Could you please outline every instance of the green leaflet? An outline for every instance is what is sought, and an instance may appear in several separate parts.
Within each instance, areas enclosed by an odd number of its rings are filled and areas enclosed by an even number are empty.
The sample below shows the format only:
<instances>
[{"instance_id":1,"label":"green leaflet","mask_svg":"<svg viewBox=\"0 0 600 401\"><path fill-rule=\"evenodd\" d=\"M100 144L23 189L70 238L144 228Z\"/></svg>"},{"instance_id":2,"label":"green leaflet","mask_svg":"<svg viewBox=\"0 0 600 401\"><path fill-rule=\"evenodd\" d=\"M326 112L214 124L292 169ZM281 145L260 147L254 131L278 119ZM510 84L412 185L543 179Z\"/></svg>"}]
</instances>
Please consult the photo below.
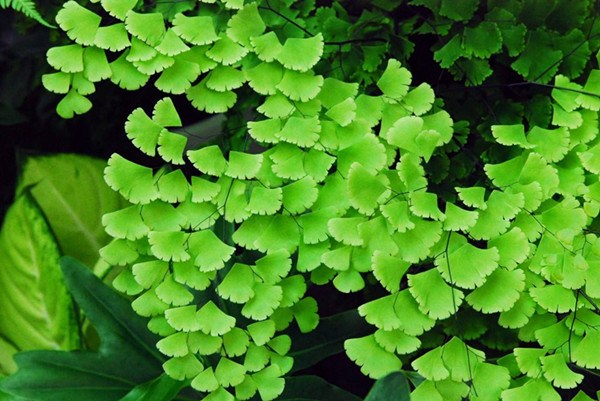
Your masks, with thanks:
<instances>
[{"instance_id":1,"label":"green leaflet","mask_svg":"<svg viewBox=\"0 0 600 401\"><path fill-rule=\"evenodd\" d=\"M452 315L458 310L463 299L463 293L459 290L453 289L445 283L438 270L433 269L422 273L408 276L411 293L419 304L419 309L433 319L442 319Z\"/></svg>"},{"instance_id":2,"label":"green leaflet","mask_svg":"<svg viewBox=\"0 0 600 401\"><path fill-rule=\"evenodd\" d=\"M101 49L113 51L119 51L123 50L131 45L125 26L122 22L108 26L99 28L94 37L94 45Z\"/></svg>"},{"instance_id":3,"label":"green leaflet","mask_svg":"<svg viewBox=\"0 0 600 401\"><path fill-rule=\"evenodd\" d=\"M93 44L101 21L101 17L81 6L76 1L69 1L64 4L62 9L56 14L56 21L61 29L65 31L70 38L77 43L88 46Z\"/></svg>"},{"instance_id":4,"label":"green leaflet","mask_svg":"<svg viewBox=\"0 0 600 401\"><path fill-rule=\"evenodd\" d=\"M0 234L0 252L4 265L0 275L0 306L3 316L0 326L1 336L13 345L13 352L34 349L73 349L78 345L78 335L72 305L59 269L60 250L39 207L30 193L26 192L19 196L6 215ZM4 361L0 369L6 373L11 373L14 366L10 361Z\"/></svg>"},{"instance_id":5,"label":"green leaflet","mask_svg":"<svg viewBox=\"0 0 600 401\"><path fill-rule=\"evenodd\" d=\"M279 62L287 69L301 71L306 71L312 68L319 60L323 52L323 36L320 34L312 37L303 39L297 38L288 38L281 48L276 57ZM303 54L302 60L298 59L297 54Z\"/></svg>"},{"instance_id":6,"label":"green leaflet","mask_svg":"<svg viewBox=\"0 0 600 401\"><path fill-rule=\"evenodd\" d=\"M347 355L360 366L362 372L370 377L377 379L383 377L392 372L400 369L403 363L394 355L383 349L375 340L373 336L368 336L355 339L346 340L344 344Z\"/></svg>"},{"instance_id":7,"label":"green leaflet","mask_svg":"<svg viewBox=\"0 0 600 401\"><path fill-rule=\"evenodd\" d=\"M408 86L412 80L412 76L408 70L401 67L401 63L391 58L388 62L387 68L377 83L377 85L385 95L393 99L400 100L408 91Z\"/></svg>"},{"instance_id":8,"label":"green leaflet","mask_svg":"<svg viewBox=\"0 0 600 401\"><path fill-rule=\"evenodd\" d=\"M484 250L471 245L464 236L454 235L449 239L448 246L445 253L435 261L438 270L442 276L448 283L469 289L476 288L485 282L485 278L497 268L499 256L498 250L494 248Z\"/></svg>"}]
</instances>

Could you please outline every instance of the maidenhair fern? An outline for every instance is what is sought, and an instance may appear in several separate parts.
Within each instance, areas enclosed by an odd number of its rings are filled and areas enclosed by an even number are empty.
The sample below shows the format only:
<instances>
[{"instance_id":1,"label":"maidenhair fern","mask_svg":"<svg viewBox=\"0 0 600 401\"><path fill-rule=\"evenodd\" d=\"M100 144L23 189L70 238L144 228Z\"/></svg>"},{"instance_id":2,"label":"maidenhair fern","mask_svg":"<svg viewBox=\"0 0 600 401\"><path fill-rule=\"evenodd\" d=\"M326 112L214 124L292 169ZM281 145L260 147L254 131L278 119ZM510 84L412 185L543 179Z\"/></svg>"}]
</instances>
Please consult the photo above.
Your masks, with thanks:
<instances>
[{"instance_id":1,"label":"maidenhair fern","mask_svg":"<svg viewBox=\"0 0 600 401\"><path fill-rule=\"evenodd\" d=\"M56 108L63 118L87 112L96 83L106 79L129 91L151 83L166 95L150 110L134 109L125 123L125 134L143 154L163 159L163 168L148 168L116 154L111 157L104 178L132 205L104 216L103 223L114 241L100 252L108 263L125 267L113 286L135 298L131 306L149 321L148 328L162 337L156 347L170 359L164 364L165 373L178 380L186 379L209 400L277 399L293 366L287 329L294 323L306 334L318 325L317 301L306 294L309 285L330 283L342 293L358 292L377 281L386 293L357 308L374 330L370 335L345 341L346 352L366 376L377 379L409 365L425 379L412 393L412 400L559 400L557 389L575 388L583 381L582 369L600 369L597 326L600 298L600 243L595 226L600 208L598 123L600 71L589 59L598 42L582 45L576 58L565 58L570 43L585 39L582 28L597 29L589 18L568 13L578 28L560 22L564 2L556 1L544 16L549 28L537 27L540 9L525 2L490 5L485 21L472 21L480 2L412 1L433 11L434 19L414 29L417 34L432 32L450 39L434 49L434 58L455 76L477 86L493 73L487 59L498 56L526 79L552 87L544 97L549 118L524 110L473 126L453 120L428 83L416 84L404 63L411 49L388 59L389 20L370 27L366 13L353 20L338 7L322 7L311 13L310 1L227 1L179 2L177 13L160 5L139 9L135 1L100 1L102 8L87 8L68 0L56 20L74 43L49 49L47 62L58 71L43 77L46 89L65 95ZM202 113L225 113L244 127L216 139L192 143L172 99L181 94ZM470 134L481 148L475 173L450 171L450 156L458 157ZM343 35L376 32L359 48Z\"/></svg>"},{"instance_id":2,"label":"maidenhair fern","mask_svg":"<svg viewBox=\"0 0 600 401\"><path fill-rule=\"evenodd\" d=\"M36 3L32 0L0 0L0 8L5 9L9 8L21 13L26 16L33 19L39 23L50 28L54 28L54 26L48 23L41 15L37 9Z\"/></svg>"}]
</instances>

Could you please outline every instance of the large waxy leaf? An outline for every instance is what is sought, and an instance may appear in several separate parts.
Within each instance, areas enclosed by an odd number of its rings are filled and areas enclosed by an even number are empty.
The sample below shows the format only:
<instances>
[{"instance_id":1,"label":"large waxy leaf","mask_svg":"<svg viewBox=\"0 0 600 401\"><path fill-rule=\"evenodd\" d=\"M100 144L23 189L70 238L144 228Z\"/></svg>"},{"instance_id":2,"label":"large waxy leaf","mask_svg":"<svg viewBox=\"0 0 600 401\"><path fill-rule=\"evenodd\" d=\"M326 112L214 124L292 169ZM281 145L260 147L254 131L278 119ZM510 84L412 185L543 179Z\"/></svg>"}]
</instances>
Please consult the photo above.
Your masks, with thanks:
<instances>
[{"instance_id":1,"label":"large waxy leaf","mask_svg":"<svg viewBox=\"0 0 600 401\"><path fill-rule=\"evenodd\" d=\"M291 377L286 379L285 388L283 392L277 399L283 401L319 401L323 400L332 401L361 401L357 396L331 384L317 376L308 376L304 375Z\"/></svg>"},{"instance_id":2,"label":"large waxy leaf","mask_svg":"<svg viewBox=\"0 0 600 401\"><path fill-rule=\"evenodd\" d=\"M33 399L41 401L87 401L91 399L101 401L113 401L124 396L135 386L148 381L160 375L162 371L160 364L162 360L154 345L158 339L147 330L145 320L134 313L128 300L122 297L106 286L85 267L72 258L63 258L61 265L66 283L73 297L98 331L101 339L99 352L31 351L17 355L16 359L19 369L17 373L2 381L2 388L7 392L26 399Z\"/></svg>"},{"instance_id":3,"label":"large waxy leaf","mask_svg":"<svg viewBox=\"0 0 600 401\"><path fill-rule=\"evenodd\" d=\"M375 382L364 401L410 401L410 390L407 378L403 372L393 372Z\"/></svg>"},{"instance_id":4,"label":"large waxy leaf","mask_svg":"<svg viewBox=\"0 0 600 401\"><path fill-rule=\"evenodd\" d=\"M101 221L103 215L121 208L125 203L121 197L110 189L104 182L103 173L106 162L80 155L61 154L52 156L29 157L25 162L17 191L20 192L29 186L32 195L44 213L61 248L63 254L78 258L92 267L98 259L98 250L109 242L110 238L104 231Z\"/></svg>"},{"instance_id":5,"label":"large waxy leaf","mask_svg":"<svg viewBox=\"0 0 600 401\"><path fill-rule=\"evenodd\" d=\"M185 385L185 382L175 380L164 374L159 377L143 384L137 386L130 391L126 396L118 401L169 401L173 400Z\"/></svg>"},{"instance_id":6,"label":"large waxy leaf","mask_svg":"<svg viewBox=\"0 0 600 401\"><path fill-rule=\"evenodd\" d=\"M360 317L356 310L350 310L332 316L321 319L316 329L310 333L304 334L295 329L291 329L290 335L292 339L292 347L289 353L294 359L294 364L292 372L298 371L307 368L332 355L340 353L344 351L343 343L348 338L353 338L367 335L371 330L370 326Z\"/></svg>"},{"instance_id":7,"label":"large waxy leaf","mask_svg":"<svg viewBox=\"0 0 600 401\"><path fill-rule=\"evenodd\" d=\"M78 338L76 324L71 301L62 278L59 265L60 252L50 229L40 210L29 193L25 192L15 202L7 212L0 234L0 258L2 266L0 273L0 337L10 342L14 351L36 349L72 349L77 346ZM10 361L3 361L0 367L0 372L11 373L15 365ZM9 358L13 355L5 355Z\"/></svg>"}]
</instances>

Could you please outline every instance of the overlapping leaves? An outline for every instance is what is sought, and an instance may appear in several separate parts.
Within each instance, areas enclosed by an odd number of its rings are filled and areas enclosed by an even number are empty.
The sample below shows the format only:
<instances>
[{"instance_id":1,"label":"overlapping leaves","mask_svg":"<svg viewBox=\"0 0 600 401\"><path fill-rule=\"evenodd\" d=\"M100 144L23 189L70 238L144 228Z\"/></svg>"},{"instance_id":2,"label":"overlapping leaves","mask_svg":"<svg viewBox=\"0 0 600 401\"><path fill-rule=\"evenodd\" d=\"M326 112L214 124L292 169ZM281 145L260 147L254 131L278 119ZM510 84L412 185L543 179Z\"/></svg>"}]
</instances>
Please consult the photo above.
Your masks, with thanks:
<instances>
[{"instance_id":1,"label":"overlapping leaves","mask_svg":"<svg viewBox=\"0 0 600 401\"><path fill-rule=\"evenodd\" d=\"M375 80L358 74L362 86L328 76L318 63L329 54L324 39L336 34L329 29L314 35L267 6L226 1L197 14L187 10L167 18L159 11L139 13L132 3L101 2L105 11L124 23L107 30L93 13L69 1L58 22L76 44L50 49L47 60L58 72L44 77L46 88L66 95L57 110L66 117L87 111L94 82L108 79L125 89L137 89L159 74L154 86L165 93L184 94L194 107L208 113L225 113L246 101L257 112L235 143L191 145L171 99L158 101L151 116L140 108L132 112L126 124L127 135L144 154L161 157L168 166L153 170L114 154L105 173L107 182L134 205L105 217L106 230L116 239L101 253L110 264L126 266L114 285L136 298L132 305L139 314L151 318L149 327L163 337L157 347L170 358L163 366L169 377L188 380L209 399L274 399L284 390L282 377L292 369L289 337L282 333L293 323L304 333L318 325L317 302L306 295L308 277L315 284L331 283L340 292L362 291L373 276L389 294L366 302L358 311L377 331L345 342L346 352L368 377L381 378L401 368L405 360L426 379L412 392L412 399L518 399L533 393L541 399L556 399L554 387L570 388L581 380L567 363L597 370L597 337L590 323L573 328L577 317L591 312L600 293L597 258L599 239L588 228L600 209L597 180L600 169L597 140L599 73L594 69L581 85L568 81L581 75L586 65L563 57L582 34L579 28L568 30L556 20L561 11L583 23L556 0L544 17L564 38L541 26L536 4L515 12L510 6L492 8L484 20L464 25L477 11L477 2L411 2L429 7L442 22L421 27L424 33L446 29L448 40L436 46L434 56L441 66L477 86L493 73L488 58L505 53L514 58L510 66L526 79L547 83L560 71L550 102L552 119L494 125L485 135L491 144L482 167L490 182L438 191L432 165L452 151L458 129L426 83L413 87L411 73L395 58L378 64ZM517 367L487 361L484 353L464 342L473 339L497 351L512 350L515 340L539 344L533 356L514 350ZM245 84L257 95L248 100L237 97ZM195 169L191 179L176 167L187 164ZM108 63L105 51L122 51L119 57ZM71 23L79 17L89 22L83 29ZM470 326L461 326L462 315L473 316ZM590 48L581 47L580 58L589 59ZM109 37L123 49L106 47ZM449 340L429 339L443 331ZM216 8L225 15L214 19ZM428 340L427 353L419 351Z\"/></svg>"}]
</instances>

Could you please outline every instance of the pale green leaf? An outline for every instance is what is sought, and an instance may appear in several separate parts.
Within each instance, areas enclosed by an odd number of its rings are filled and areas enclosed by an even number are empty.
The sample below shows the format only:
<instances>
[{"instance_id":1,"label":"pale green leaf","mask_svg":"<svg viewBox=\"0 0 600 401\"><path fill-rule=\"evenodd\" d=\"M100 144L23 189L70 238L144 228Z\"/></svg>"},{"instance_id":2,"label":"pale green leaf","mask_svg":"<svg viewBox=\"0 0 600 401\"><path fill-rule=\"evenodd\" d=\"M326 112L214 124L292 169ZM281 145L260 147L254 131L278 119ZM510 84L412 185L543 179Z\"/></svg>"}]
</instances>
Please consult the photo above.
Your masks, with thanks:
<instances>
[{"instance_id":1,"label":"pale green leaf","mask_svg":"<svg viewBox=\"0 0 600 401\"><path fill-rule=\"evenodd\" d=\"M112 16L120 20L124 20L128 11L130 10L136 5L137 1L135 0L101 0L102 7Z\"/></svg>"},{"instance_id":2,"label":"pale green leaf","mask_svg":"<svg viewBox=\"0 0 600 401\"><path fill-rule=\"evenodd\" d=\"M261 17L256 2L248 4L229 19L227 26L227 35L236 42L248 47L252 38L261 35L264 31L266 27Z\"/></svg>"},{"instance_id":3,"label":"pale green leaf","mask_svg":"<svg viewBox=\"0 0 600 401\"><path fill-rule=\"evenodd\" d=\"M225 35L220 37L220 39L206 52L206 56L219 63L226 66L235 64L239 61L248 53L248 49L240 45ZM195 28L196 32L198 29L196 26Z\"/></svg>"},{"instance_id":4,"label":"pale green leaf","mask_svg":"<svg viewBox=\"0 0 600 401\"><path fill-rule=\"evenodd\" d=\"M124 50L131 45L130 39L124 24L122 22L108 26L100 27L97 32L94 39L94 45L101 49L107 50L115 52Z\"/></svg>"},{"instance_id":5,"label":"pale green leaf","mask_svg":"<svg viewBox=\"0 0 600 401\"><path fill-rule=\"evenodd\" d=\"M103 215L119 209L125 205L124 200L104 183L103 172L106 165L105 161L80 155L59 154L52 156L29 157L25 160L20 177L17 193L21 192L30 186L31 193L47 219L63 254L72 256L92 267L98 259L98 250L109 242L109 236L104 232L101 221Z\"/></svg>"},{"instance_id":6,"label":"pale green leaf","mask_svg":"<svg viewBox=\"0 0 600 401\"><path fill-rule=\"evenodd\" d=\"M139 71L131 62L126 59L128 52L124 52L121 56L114 61L110 63L111 74L110 79L113 83L126 90L137 90L146 84L150 77L150 76Z\"/></svg>"},{"instance_id":7,"label":"pale green leaf","mask_svg":"<svg viewBox=\"0 0 600 401\"><path fill-rule=\"evenodd\" d=\"M235 103L237 99L237 95L231 91L220 92L209 89L206 85L206 80L203 80L198 84L189 88L186 92L186 97L192 104L196 108L201 111L205 111L208 113L223 113L230 109Z\"/></svg>"},{"instance_id":8,"label":"pale green leaf","mask_svg":"<svg viewBox=\"0 0 600 401\"><path fill-rule=\"evenodd\" d=\"M109 160L104 173L105 180L112 189L119 192L128 200L133 203L147 204L158 198L158 190L155 185L155 179L152 169L138 165L125 159L116 153Z\"/></svg>"},{"instance_id":9,"label":"pale green leaf","mask_svg":"<svg viewBox=\"0 0 600 401\"><path fill-rule=\"evenodd\" d=\"M63 4L56 16L56 21L60 28L66 32L69 38L79 44L88 46L94 43L95 36L101 21L101 17L78 4L76 1L71 0Z\"/></svg>"},{"instance_id":10,"label":"pale green leaf","mask_svg":"<svg viewBox=\"0 0 600 401\"><path fill-rule=\"evenodd\" d=\"M166 31L162 13L138 13L130 10L126 13L125 24L128 32L142 41L151 46L155 46L159 44L166 32Z\"/></svg>"},{"instance_id":11,"label":"pale green leaf","mask_svg":"<svg viewBox=\"0 0 600 401\"><path fill-rule=\"evenodd\" d=\"M435 260L435 264L444 279L449 283L467 289L472 289L481 286L489 275L498 267L499 254L498 250L494 248L488 249L480 249L469 243L466 238L458 234L452 235L450 237L447 250Z\"/></svg>"},{"instance_id":12,"label":"pale green leaf","mask_svg":"<svg viewBox=\"0 0 600 401\"><path fill-rule=\"evenodd\" d=\"M83 57L83 47L78 44L70 44L72 45L67 45L50 48L47 52L46 55L48 63L54 68L63 72L68 73L81 72L84 70Z\"/></svg>"},{"instance_id":13,"label":"pale green leaf","mask_svg":"<svg viewBox=\"0 0 600 401\"><path fill-rule=\"evenodd\" d=\"M401 67L401 64L398 60L390 59L383 74L377 82L377 86L380 88L384 95L395 100L399 100L407 94L410 82L411 84L412 77L411 73L405 68Z\"/></svg>"},{"instance_id":14,"label":"pale green leaf","mask_svg":"<svg viewBox=\"0 0 600 401\"><path fill-rule=\"evenodd\" d=\"M0 234L0 254L5 265L0 271L0 283L3 289L0 293L0 306L3 317L0 321L0 335L19 350L44 349L73 349L77 346L78 338L71 300L63 280L59 264L60 252L45 218L28 193L17 198L6 214ZM10 367L3 363L0 370L7 373Z\"/></svg>"},{"instance_id":15,"label":"pale green leaf","mask_svg":"<svg viewBox=\"0 0 600 401\"><path fill-rule=\"evenodd\" d=\"M389 353L376 342L374 337L371 335L365 337L346 340L344 343L344 347L349 358L359 365L362 373L374 379L380 378L394 371L398 370L402 367L402 363L393 353Z\"/></svg>"},{"instance_id":16,"label":"pale green leaf","mask_svg":"<svg viewBox=\"0 0 600 401\"><path fill-rule=\"evenodd\" d=\"M220 310L212 301L209 301L197 311L196 317L200 330L206 334L209 334L213 336L218 336L223 335L230 331L235 325L236 319Z\"/></svg>"},{"instance_id":17,"label":"pale green leaf","mask_svg":"<svg viewBox=\"0 0 600 401\"><path fill-rule=\"evenodd\" d=\"M160 42L155 49L162 54L168 56L175 56L179 54L187 51L190 49L178 36L173 29L168 29Z\"/></svg>"},{"instance_id":18,"label":"pale green leaf","mask_svg":"<svg viewBox=\"0 0 600 401\"><path fill-rule=\"evenodd\" d=\"M285 68L302 72L310 70L319 60L323 52L323 48L324 44L323 35L320 33L309 38L288 38L277 55L277 59ZM297 57L300 53L303 57Z\"/></svg>"},{"instance_id":19,"label":"pale green leaf","mask_svg":"<svg viewBox=\"0 0 600 401\"><path fill-rule=\"evenodd\" d=\"M462 303L464 295L460 290L454 289L447 285L439 272L435 268L428 271L412 275L408 275L409 289L411 293L419 305L419 309L433 319L443 319L448 317L457 312L459 307Z\"/></svg>"},{"instance_id":20,"label":"pale green leaf","mask_svg":"<svg viewBox=\"0 0 600 401\"><path fill-rule=\"evenodd\" d=\"M292 100L306 102L316 97L321 89L324 80L321 75L315 75L311 72L299 72L290 70L286 70L282 79L276 87L285 95ZM64 71L67 72L74 72L72 71Z\"/></svg>"},{"instance_id":21,"label":"pale green leaf","mask_svg":"<svg viewBox=\"0 0 600 401\"><path fill-rule=\"evenodd\" d=\"M473 291L466 297L466 301L476 310L486 313L506 312L512 308L520 297L525 285L525 273L519 269L510 271L502 268L497 268L492 272L483 285Z\"/></svg>"}]
</instances>

